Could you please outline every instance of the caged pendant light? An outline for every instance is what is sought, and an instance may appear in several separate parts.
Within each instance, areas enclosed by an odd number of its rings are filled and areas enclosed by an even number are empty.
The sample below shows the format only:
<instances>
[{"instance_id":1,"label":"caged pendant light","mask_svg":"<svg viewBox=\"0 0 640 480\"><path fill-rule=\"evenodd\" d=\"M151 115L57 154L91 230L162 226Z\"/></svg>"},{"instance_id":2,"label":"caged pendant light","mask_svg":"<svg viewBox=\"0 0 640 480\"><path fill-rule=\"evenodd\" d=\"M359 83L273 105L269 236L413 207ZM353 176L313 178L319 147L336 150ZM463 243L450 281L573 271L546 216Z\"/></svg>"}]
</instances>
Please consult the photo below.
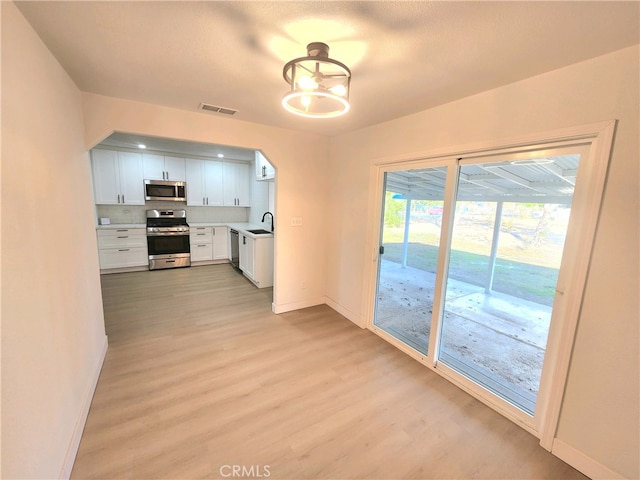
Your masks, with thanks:
<instances>
[{"instance_id":1,"label":"caged pendant light","mask_svg":"<svg viewBox=\"0 0 640 480\"><path fill-rule=\"evenodd\" d=\"M283 77L290 86L290 91L283 97L282 104L287 111L304 117L315 118L330 118L342 115L349 111L349 96L351 72L347 66L340 62L329 58L329 46L321 42L314 42L307 45L307 52L308 56L294 59L285 64L283 71Z\"/></svg>"}]
</instances>

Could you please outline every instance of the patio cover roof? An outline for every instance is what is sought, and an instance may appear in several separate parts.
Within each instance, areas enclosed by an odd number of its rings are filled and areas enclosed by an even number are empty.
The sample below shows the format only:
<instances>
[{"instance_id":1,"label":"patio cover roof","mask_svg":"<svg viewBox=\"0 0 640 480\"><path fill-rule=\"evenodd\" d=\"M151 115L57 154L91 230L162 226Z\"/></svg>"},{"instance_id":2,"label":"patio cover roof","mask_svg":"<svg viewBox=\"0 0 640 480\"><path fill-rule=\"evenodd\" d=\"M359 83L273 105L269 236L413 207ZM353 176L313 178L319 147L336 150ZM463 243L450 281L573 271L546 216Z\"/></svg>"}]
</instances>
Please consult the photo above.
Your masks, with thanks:
<instances>
[{"instance_id":1,"label":"patio cover roof","mask_svg":"<svg viewBox=\"0 0 640 480\"><path fill-rule=\"evenodd\" d=\"M457 199L464 201L491 201L570 204L572 198L580 155L568 155L552 156L529 160L467 165L461 167ZM434 167L418 169L387 172L386 190L414 200L426 200L443 201L446 176L446 167Z\"/></svg>"}]
</instances>

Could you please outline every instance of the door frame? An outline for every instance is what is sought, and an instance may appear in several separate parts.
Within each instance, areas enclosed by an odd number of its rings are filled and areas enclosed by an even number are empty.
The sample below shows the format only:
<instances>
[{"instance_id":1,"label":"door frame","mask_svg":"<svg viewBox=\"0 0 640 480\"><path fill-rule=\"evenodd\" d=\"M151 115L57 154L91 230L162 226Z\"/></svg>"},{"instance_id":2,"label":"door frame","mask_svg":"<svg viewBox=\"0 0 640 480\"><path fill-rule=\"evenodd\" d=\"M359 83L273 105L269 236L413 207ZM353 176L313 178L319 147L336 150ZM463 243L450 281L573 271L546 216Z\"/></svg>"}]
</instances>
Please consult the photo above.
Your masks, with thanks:
<instances>
[{"instance_id":1,"label":"door frame","mask_svg":"<svg viewBox=\"0 0 640 480\"><path fill-rule=\"evenodd\" d=\"M516 137L454 147L447 147L411 155L391 156L372 160L370 166L368 230L365 252L365 280L362 310L365 314L365 327L391 343L429 368L458 386L479 400L539 438L541 447L551 451L559 420L578 321L598 223L616 124L616 120L595 123L524 135ZM429 352L426 356L406 346L373 324L379 263L379 243L382 219L380 214L383 203L384 175L386 171L443 166L457 166L459 158L471 158L541 150L579 144L588 146L588 156L581 160L572 210L573 224L580 224L580 236L574 231L567 234L563 264L568 264L560 273L555 295L563 295L566 301L561 302L563 321L551 325L545 356L551 360L541 381L536 408L536 425L524 423L520 410L470 381L461 380L447 368L437 361L437 342L440 336L438 331L430 340ZM451 199L455 199L455 169L448 170L443 217L443 223L453 215ZM434 296L434 311L443 304L444 285L436 285ZM438 271L446 268L447 252L439 252ZM443 230L440 245L447 245L451 233Z\"/></svg>"}]
</instances>

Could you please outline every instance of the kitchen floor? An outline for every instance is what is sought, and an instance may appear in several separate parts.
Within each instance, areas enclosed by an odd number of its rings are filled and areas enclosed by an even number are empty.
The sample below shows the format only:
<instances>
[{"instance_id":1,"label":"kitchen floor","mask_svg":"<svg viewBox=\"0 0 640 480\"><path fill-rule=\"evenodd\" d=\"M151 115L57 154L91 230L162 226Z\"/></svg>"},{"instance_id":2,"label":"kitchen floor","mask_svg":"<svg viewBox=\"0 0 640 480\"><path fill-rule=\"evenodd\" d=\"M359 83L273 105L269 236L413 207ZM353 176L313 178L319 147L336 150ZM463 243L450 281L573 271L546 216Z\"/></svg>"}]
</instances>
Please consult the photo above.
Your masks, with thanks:
<instances>
[{"instance_id":1,"label":"kitchen floor","mask_svg":"<svg viewBox=\"0 0 640 480\"><path fill-rule=\"evenodd\" d=\"M538 440L372 333L361 329L325 305L277 315L271 312L271 291L257 289L227 264L102 276L106 326L110 344L71 478L75 479L228 478L235 472L246 478L311 479L376 478L380 479L479 478L583 479L587 478L538 446Z\"/></svg>"}]
</instances>

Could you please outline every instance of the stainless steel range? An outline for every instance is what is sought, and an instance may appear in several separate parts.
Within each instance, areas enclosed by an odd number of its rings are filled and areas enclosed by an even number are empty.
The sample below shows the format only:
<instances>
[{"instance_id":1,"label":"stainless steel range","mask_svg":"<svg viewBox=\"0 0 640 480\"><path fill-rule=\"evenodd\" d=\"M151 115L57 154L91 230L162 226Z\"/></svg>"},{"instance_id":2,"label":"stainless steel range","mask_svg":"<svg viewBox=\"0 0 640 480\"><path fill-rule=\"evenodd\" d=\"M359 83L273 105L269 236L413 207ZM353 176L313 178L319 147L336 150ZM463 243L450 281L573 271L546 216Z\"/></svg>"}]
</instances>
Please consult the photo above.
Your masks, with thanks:
<instances>
[{"instance_id":1,"label":"stainless steel range","mask_svg":"<svg viewBox=\"0 0 640 480\"><path fill-rule=\"evenodd\" d=\"M186 222L186 210L147 210L146 214L147 220L147 237L149 261L149 270L184 267L191 266L190 253L189 226Z\"/></svg>"}]
</instances>

